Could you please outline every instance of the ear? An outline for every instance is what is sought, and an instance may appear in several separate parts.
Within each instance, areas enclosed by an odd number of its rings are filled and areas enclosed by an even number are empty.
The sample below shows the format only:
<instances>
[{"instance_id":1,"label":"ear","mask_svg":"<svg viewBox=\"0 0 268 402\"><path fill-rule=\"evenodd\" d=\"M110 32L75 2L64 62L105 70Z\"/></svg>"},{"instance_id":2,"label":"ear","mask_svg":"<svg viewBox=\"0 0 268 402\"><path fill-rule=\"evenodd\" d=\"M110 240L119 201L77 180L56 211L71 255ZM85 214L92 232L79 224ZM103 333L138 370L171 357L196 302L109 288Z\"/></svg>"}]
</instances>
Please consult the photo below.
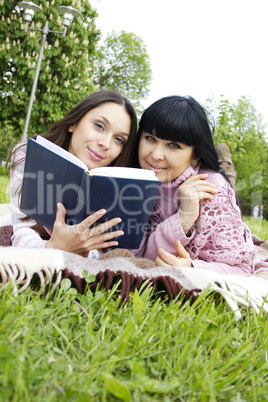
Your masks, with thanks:
<instances>
[{"instance_id":1,"label":"ear","mask_svg":"<svg viewBox=\"0 0 268 402\"><path fill-rule=\"evenodd\" d=\"M191 162L191 167L194 168L196 167L199 161L199 158L193 158Z\"/></svg>"}]
</instances>

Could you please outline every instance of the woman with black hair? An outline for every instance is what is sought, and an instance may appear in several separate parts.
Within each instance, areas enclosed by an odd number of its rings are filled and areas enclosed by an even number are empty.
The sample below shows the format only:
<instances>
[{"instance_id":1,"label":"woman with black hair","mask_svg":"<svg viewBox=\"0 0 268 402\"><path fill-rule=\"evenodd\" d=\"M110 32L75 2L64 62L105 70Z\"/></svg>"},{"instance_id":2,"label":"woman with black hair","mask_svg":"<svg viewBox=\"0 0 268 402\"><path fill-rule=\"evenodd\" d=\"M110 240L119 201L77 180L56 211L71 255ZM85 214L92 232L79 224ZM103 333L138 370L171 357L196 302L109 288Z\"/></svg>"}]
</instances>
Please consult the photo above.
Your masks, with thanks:
<instances>
[{"instance_id":1,"label":"woman with black hair","mask_svg":"<svg viewBox=\"0 0 268 402\"><path fill-rule=\"evenodd\" d=\"M166 263L170 265L202 268L225 273L253 273L253 259L256 253L249 228L244 224L236 195L225 173L220 169L217 154L213 143L211 126L206 112L198 102L191 97L170 96L158 100L145 110L140 120L138 136L137 163L141 168L153 170L162 183L161 190L153 211L147 231L139 249L132 252L137 256L144 256L155 261L159 265Z\"/></svg>"}]
</instances>

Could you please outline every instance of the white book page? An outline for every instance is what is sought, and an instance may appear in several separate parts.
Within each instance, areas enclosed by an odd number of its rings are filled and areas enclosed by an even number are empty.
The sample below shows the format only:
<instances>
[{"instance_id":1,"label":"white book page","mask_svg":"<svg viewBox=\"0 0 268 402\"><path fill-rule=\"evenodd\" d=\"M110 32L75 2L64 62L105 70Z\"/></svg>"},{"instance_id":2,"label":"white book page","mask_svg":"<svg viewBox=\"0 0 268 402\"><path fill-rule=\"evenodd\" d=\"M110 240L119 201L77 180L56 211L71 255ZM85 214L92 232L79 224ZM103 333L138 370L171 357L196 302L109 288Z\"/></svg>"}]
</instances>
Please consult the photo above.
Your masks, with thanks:
<instances>
[{"instance_id":1,"label":"white book page","mask_svg":"<svg viewBox=\"0 0 268 402\"><path fill-rule=\"evenodd\" d=\"M155 175L154 171L136 168L122 167L113 167L100 167L91 169L90 172L92 175L103 176L108 176L122 178L129 178L155 181L159 181ZM59 155L87 171L89 170L86 165L78 158L64 149L55 144L41 136L37 134L36 140L39 144L55 153Z\"/></svg>"},{"instance_id":2,"label":"white book page","mask_svg":"<svg viewBox=\"0 0 268 402\"><path fill-rule=\"evenodd\" d=\"M100 168L96 168L89 170L92 175L104 176L108 176L122 178L129 178L145 180L158 181L160 180L155 176L155 172L151 170L141 169L137 168L121 167L98 167Z\"/></svg>"},{"instance_id":3,"label":"white book page","mask_svg":"<svg viewBox=\"0 0 268 402\"><path fill-rule=\"evenodd\" d=\"M86 170L88 170L86 165L78 158L69 152L57 145L48 140L41 136L37 135L36 140L39 144L64 158Z\"/></svg>"}]
</instances>

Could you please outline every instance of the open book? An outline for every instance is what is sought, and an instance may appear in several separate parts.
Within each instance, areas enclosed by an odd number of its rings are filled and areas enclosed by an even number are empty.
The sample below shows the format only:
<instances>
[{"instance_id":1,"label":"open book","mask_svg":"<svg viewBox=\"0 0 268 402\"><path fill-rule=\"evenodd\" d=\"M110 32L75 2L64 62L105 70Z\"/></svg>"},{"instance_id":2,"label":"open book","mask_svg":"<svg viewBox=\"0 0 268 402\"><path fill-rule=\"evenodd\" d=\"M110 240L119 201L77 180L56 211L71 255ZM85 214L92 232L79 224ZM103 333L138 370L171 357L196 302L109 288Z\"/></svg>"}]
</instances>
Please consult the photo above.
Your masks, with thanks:
<instances>
[{"instance_id":1,"label":"open book","mask_svg":"<svg viewBox=\"0 0 268 402\"><path fill-rule=\"evenodd\" d=\"M77 224L94 212L103 208L107 210L106 214L95 223L97 224L119 216L123 221L109 230L122 229L125 234L116 239L119 243L118 247L125 248L138 248L150 217L161 183L156 177L153 171L140 169L119 167L102 167L93 169L89 171L84 163L69 152L40 136L36 140L28 139L20 206L21 211L41 224L52 230L57 210L57 202L62 202L66 209L66 224Z\"/></svg>"}]
</instances>

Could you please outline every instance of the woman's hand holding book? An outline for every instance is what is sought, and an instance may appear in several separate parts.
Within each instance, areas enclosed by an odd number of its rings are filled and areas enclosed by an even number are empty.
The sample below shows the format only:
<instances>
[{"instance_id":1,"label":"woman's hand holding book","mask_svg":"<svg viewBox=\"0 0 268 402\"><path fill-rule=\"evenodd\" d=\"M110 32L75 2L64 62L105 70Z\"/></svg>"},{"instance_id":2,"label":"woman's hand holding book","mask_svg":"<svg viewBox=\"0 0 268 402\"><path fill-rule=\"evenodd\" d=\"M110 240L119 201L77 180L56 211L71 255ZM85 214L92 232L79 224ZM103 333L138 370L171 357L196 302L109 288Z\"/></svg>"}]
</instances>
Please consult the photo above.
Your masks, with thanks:
<instances>
[{"instance_id":1,"label":"woman's hand holding book","mask_svg":"<svg viewBox=\"0 0 268 402\"><path fill-rule=\"evenodd\" d=\"M87 257L90 250L107 248L118 245L118 242L112 239L123 235L124 233L122 230L105 233L108 229L121 222L121 218L115 218L92 228L90 227L107 212L103 209L102 209L85 218L81 223L74 225L67 225L65 222L65 215L66 211L64 205L58 202L58 209L52 233L47 230L51 237L47 242L45 247L51 248L55 248L74 253Z\"/></svg>"}]
</instances>

